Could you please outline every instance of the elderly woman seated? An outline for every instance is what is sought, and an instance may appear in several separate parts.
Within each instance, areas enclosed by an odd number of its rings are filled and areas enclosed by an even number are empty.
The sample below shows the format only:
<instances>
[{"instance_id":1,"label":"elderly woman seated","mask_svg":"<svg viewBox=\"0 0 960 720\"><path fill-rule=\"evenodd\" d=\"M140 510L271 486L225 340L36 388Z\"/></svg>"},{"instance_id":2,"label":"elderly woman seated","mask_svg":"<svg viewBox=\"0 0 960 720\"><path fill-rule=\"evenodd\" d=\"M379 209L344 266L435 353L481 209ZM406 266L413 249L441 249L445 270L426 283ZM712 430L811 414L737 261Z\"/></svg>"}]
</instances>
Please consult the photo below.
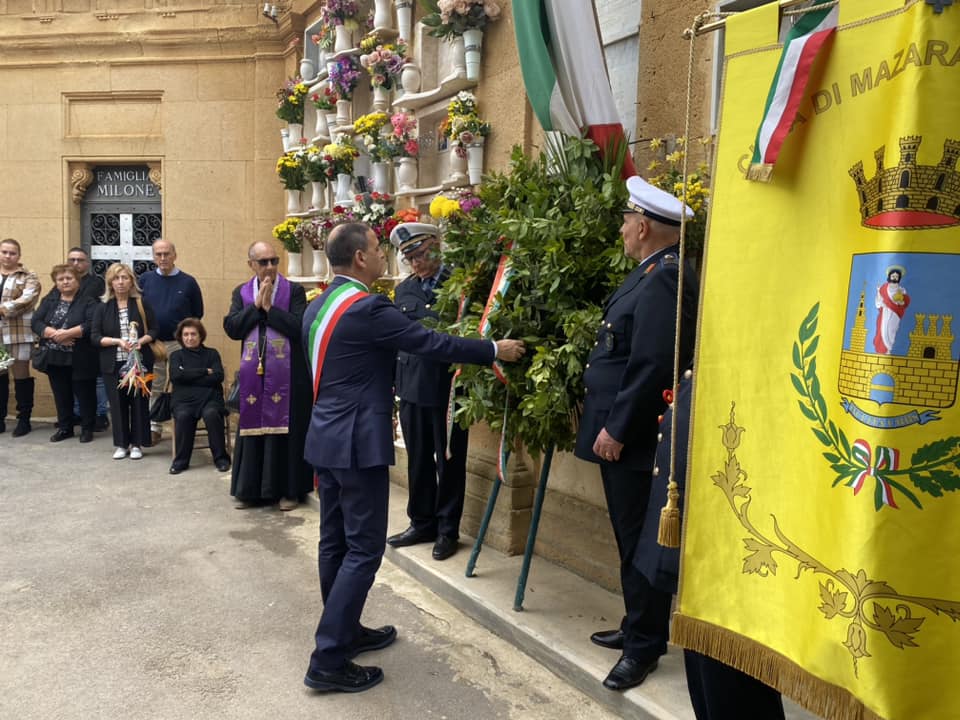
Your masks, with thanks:
<instances>
[{"instance_id":1,"label":"elderly woman seated","mask_svg":"<svg viewBox=\"0 0 960 720\"><path fill-rule=\"evenodd\" d=\"M218 351L203 345L207 334L202 322L196 318L186 318L176 327L175 336L182 349L172 352L169 358L169 372L172 385L171 410L175 426L174 437L176 452L169 474L177 474L188 468L194 445L194 438L199 418L203 419L209 439L209 446L217 469L223 473L230 468L231 461L226 449L224 417L227 413L223 392L224 369Z\"/></svg>"}]
</instances>

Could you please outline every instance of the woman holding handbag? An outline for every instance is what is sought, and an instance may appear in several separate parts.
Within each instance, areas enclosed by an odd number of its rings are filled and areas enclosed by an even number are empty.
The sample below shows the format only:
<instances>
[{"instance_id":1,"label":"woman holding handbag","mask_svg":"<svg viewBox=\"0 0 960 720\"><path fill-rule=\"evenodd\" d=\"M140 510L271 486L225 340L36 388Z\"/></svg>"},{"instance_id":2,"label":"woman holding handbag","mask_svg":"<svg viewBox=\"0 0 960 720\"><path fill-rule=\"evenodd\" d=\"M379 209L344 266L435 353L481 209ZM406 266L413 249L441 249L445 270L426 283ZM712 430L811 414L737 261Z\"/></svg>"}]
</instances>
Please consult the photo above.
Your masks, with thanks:
<instances>
[{"instance_id":1,"label":"woman holding handbag","mask_svg":"<svg viewBox=\"0 0 960 720\"><path fill-rule=\"evenodd\" d=\"M40 352L45 355L45 368L34 366L47 374L57 410L57 431L50 438L50 442L57 442L73 437L73 397L78 399L81 422L80 443L92 442L96 412L96 380L99 368L98 355L95 348L89 343L90 324L96 304L91 298L79 294L80 280L76 269L72 265L60 264L53 267L51 277L58 292L47 294L33 315L32 330L40 339Z\"/></svg>"},{"instance_id":2,"label":"woman holding handbag","mask_svg":"<svg viewBox=\"0 0 960 720\"><path fill-rule=\"evenodd\" d=\"M175 338L182 348L170 354L168 366L169 377L172 384L171 409L174 420L176 455L169 470L170 474L178 474L189 467L198 420L202 418L208 434L209 445L217 470L224 472L230 469L231 461L226 449L225 428L223 418L227 414L223 392L224 370L220 354L216 349L205 347L206 331L201 321L190 316L181 321L176 328Z\"/></svg>"},{"instance_id":3,"label":"woman holding handbag","mask_svg":"<svg viewBox=\"0 0 960 720\"><path fill-rule=\"evenodd\" d=\"M154 316L150 307L142 301L133 270L127 264L113 263L104 275L106 289L101 303L96 309L91 326L91 343L100 349L100 369L108 393L115 450L113 456L114 460L128 457L135 460L143 457L142 448L150 445L149 414L149 389L145 395L137 388L118 388L123 369L133 351L139 351L145 372L149 373L153 368L154 356L150 346L154 338Z\"/></svg>"}]
</instances>

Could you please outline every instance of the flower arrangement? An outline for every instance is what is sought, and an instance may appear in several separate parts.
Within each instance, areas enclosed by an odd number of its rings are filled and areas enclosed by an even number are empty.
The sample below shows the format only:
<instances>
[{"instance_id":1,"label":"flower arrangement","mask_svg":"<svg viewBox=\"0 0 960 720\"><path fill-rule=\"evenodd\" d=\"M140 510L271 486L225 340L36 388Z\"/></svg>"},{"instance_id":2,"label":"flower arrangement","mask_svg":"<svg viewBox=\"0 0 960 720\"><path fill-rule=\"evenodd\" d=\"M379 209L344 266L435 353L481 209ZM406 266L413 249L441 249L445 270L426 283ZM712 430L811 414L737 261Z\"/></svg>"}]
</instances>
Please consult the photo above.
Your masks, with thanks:
<instances>
[{"instance_id":1,"label":"flower arrangement","mask_svg":"<svg viewBox=\"0 0 960 720\"><path fill-rule=\"evenodd\" d=\"M129 323L129 335L128 339L134 346L119 371L120 379L117 386L119 390L126 391L129 396L138 393L143 396L148 396L152 393L149 384L156 376L152 373L148 373L144 367L141 352L137 344L138 336L137 323L135 321Z\"/></svg>"},{"instance_id":2,"label":"flower arrangement","mask_svg":"<svg viewBox=\"0 0 960 720\"><path fill-rule=\"evenodd\" d=\"M430 36L451 40L455 37L463 35L464 31L472 29L482 30L490 23L499 18L501 10L497 0L421 0L422 5L429 13L419 20L428 27L432 28L429 32Z\"/></svg>"},{"instance_id":3,"label":"flower arrangement","mask_svg":"<svg viewBox=\"0 0 960 720\"><path fill-rule=\"evenodd\" d=\"M336 60L332 66L329 76L329 86L340 100L351 100L354 91L359 83L361 72L359 61L353 55L346 55Z\"/></svg>"},{"instance_id":4,"label":"flower arrangement","mask_svg":"<svg viewBox=\"0 0 960 720\"><path fill-rule=\"evenodd\" d=\"M394 209L391 204L393 200L392 195L385 193L372 192L355 196L358 220L370 226L381 243L387 242L392 231L399 222L394 216Z\"/></svg>"},{"instance_id":5,"label":"flower arrangement","mask_svg":"<svg viewBox=\"0 0 960 720\"><path fill-rule=\"evenodd\" d=\"M289 151L279 158L276 165L276 172L280 179L286 190L302 190L306 185L307 180L304 169L302 151L294 150L296 151Z\"/></svg>"},{"instance_id":6,"label":"flower arrangement","mask_svg":"<svg viewBox=\"0 0 960 720\"><path fill-rule=\"evenodd\" d=\"M464 147L477 141L477 137L486 137L490 132L491 128L490 124L479 117L476 98L470 91L461 91L452 99L448 105L447 115L441 123L440 132L452 141L458 153L462 155Z\"/></svg>"},{"instance_id":7,"label":"flower arrangement","mask_svg":"<svg viewBox=\"0 0 960 720\"><path fill-rule=\"evenodd\" d=\"M649 148L655 155L647 167L651 184L682 199L684 195L684 186L686 186L686 203L694 211L694 217L685 224L685 249L694 254L699 254L702 249L705 236L710 191L708 186L710 178L708 167L704 161L698 165L695 172L688 175L685 182L683 175L683 162L688 150L688 143L686 137L678 137L674 140L670 138L655 138L650 141ZM711 139L707 137L696 141L705 151L710 144Z\"/></svg>"},{"instance_id":8,"label":"flower arrangement","mask_svg":"<svg viewBox=\"0 0 960 720\"><path fill-rule=\"evenodd\" d=\"M360 28L360 18L361 14L358 2L355 0L328 0L321 10L321 20L324 26L332 28L333 26L342 25L352 32Z\"/></svg>"},{"instance_id":9,"label":"flower arrangement","mask_svg":"<svg viewBox=\"0 0 960 720\"><path fill-rule=\"evenodd\" d=\"M311 95L311 99L316 109L323 112L330 112L335 110L338 97L334 91L329 86L324 88L323 93L315 93Z\"/></svg>"},{"instance_id":10,"label":"flower arrangement","mask_svg":"<svg viewBox=\"0 0 960 720\"><path fill-rule=\"evenodd\" d=\"M304 220L298 224L293 231L301 246L309 245L315 250L323 250L326 236L322 233L320 217L313 217Z\"/></svg>"},{"instance_id":11,"label":"flower arrangement","mask_svg":"<svg viewBox=\"0 0 960 720\"><path fill-rule=\"evenodd\" d=\"M430 214L439 220L444 220L448 221L452 218L466 216L482 205L481 199L468 189L461 189L438 195L432 200L429 207Z\"/></svg>"},{"instance_id":12,"label":"flower arrangement","mask_svg":"<svg viewBox=\"0 0 960 720\"><path fill-rule=\"evenodd\" d=\"M324 281L319 281L316 286L310 289L306 293L306 298L307 304L311 302L322 294L328 288L328 284Z\"/></svg>"},{"instance_id":13,"label":"flower arrangement","mask_svg":"<svg viewBox=\"0 0 960 720\"><path fill-rule=\"evenodd\" d=\"M309 146L299 153L299 160L306 179L311 182L320 182L326 184L328 180L326 169L325 155L321 149L315 146Z\"/></svg>"},{"instance_id":14,"label":"flower arrangement","mask_svg":"<svg viewBox=\"0 0 960 720\"><path fill-rule=\"evenodd\" d=\"M371 80L371 86L380 87L390 90L396 86L403 66L407 59L407 47L402 39L396 43L378 44L369 53L360 55L360 64L369 73Z\"/></svg>"},{"instance_id":15,"label":"flower arrangement","mask_svg":"<svg viewBox=\"0 0 960 720\"><path fill-rule=\"evenodd\" d=\"M397 112L390 117L391 131L383 137L383 142L390 157L417 157L419 153L418 128L416 117L403 112Z\"/></svg>"},{"instance_id":16,"label":"flower arrangement","mask_svg":"<svg viewBox=\"0 0 960 720\"><path fill-rule=\"evenodd\" d=\"M317 236L315 241L319 243L319 247L315 246L316 249L322 249L331 231L338 225L357 221L357 217L351 209L340 205L335 205L332 210L322 213L311 220L316 226L316 230Z\"/></svg>"},{"instance_id":17,"label":"flower arrangement","mask_svg":"<svg viewBox=\"0 0 960 720\"><path fill-rule=\"evenodd\" d=\"M391 155L389 146L380 131L389 124L389 117L386 113L376 112L363 115L354 121L353 128L355 134L359 137L371 159L375 162L383 162L390 159Z\"/></svg>"},{"instance_id":18,"label":"flower arrangement","mask_svg":"<svg viewBox=\"0 0 960 720\"><path fill-rule=\"evenodd\" d=\"M328 178L334 178L339 174L352 174L355 158L359 156L359 152L346 135L340 134L335 142L324 146L323 151L325 167L325 172Z\"/></svg>"},{"instance_id":19,"label":"flower arrangement","mask_svg":"<svg viewBox=\"0 0 960 720\"><path fill-rule=\"evenodd\" d=\"M312 42L318 46L321 50L328 51L333 50L335 43L335 33L332 25L322 23L317 33L311 35Z\"/></svg>"},{"instance_id":20,"label":"flower arrangement","mask_svg":"<svg viewBox=\"0 0 960 720\"><path fill-rule=\"evenodd\" d=\"M420 220L421 216L419 209L411 207L402 209L395 212L394 217L397 219L398 223L417 222Z\"/></svg>"},{"instance_id":21,"label":"flower arrangement","mask_svg":"<svg viewBox=\"0 0 960 720\"><path fill-rule=\"evenodd\" d=\"M295 253L302 251L302 244L296 233L297 228L302 222L302 218L292 217L286 219L274 227L272 231L273 237L280 241L289 253Z\"/></svg>"},{"instance_id":22,"label":"flower arrangement","mask_svg":"<svg viewBox=\"0 0 960 720\"><path fill-rule=\"evenodd\" d=\"M276 92L277 103L276 116L287 123L302 124L304 117L304 98L308 93L308 89L299 76L287 80L282 88Z\"/></svg>"}]
</instances>

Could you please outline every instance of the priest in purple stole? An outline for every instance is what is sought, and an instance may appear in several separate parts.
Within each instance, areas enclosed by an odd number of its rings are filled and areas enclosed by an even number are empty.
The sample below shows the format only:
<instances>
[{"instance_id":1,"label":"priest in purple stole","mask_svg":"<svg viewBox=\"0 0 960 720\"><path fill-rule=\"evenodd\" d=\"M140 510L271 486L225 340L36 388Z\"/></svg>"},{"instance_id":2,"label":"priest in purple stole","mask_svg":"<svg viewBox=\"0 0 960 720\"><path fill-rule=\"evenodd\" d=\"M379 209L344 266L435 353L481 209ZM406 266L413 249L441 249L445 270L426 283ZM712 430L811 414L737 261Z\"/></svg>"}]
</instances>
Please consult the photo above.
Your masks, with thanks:
<instances>
[{"instance_id":1,"label":"priest in purple stole","mask_svg":"<svg viewBox=\"0 0 960 720\"><path fill-rule=\"evenodd\" d=\"M281 510L292 510L313 487L313 469L303 460L304 442L310 415L312 391L304 353L300 340L300 327L306 304L305 290L278 273L279 257L270 242L255 242L248 251L248 263L254 274L251 279L234 290L229 311L223 323L227 337L241 341L239 380L240 420L232 470L231 493L239 509L277 501Z\"/></svg>"}]
</instances>

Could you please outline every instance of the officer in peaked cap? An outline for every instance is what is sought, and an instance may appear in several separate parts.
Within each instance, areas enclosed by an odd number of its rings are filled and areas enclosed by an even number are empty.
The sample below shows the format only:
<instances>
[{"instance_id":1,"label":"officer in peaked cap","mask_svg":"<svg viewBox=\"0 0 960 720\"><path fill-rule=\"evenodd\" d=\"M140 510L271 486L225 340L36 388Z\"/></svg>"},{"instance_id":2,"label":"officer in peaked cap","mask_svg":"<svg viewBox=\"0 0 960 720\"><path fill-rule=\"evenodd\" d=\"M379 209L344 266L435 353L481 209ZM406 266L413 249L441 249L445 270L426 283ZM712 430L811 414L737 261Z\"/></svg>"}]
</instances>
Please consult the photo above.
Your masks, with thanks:
<instances>
[{"instance_id":1,"label":"officer in peaked cap","mask_svg":"<svg viewBox=\"0 0 960 720\"><path fill-rule=\"evenodd\" d=\"M465 491L467 432L455 424L450 441L450 457L447 459L447 413L452 375L448 364L400 351L398 356L394 390L400 399L399 416L408 458L408 499L407 512L410 524L407 529L386 539L391 546L399 547L434 541L432 556L437 560L447 559L456 552ZM390 241L411 267L413 272L395 288L395 303L405 315L417 321L439 317L433 308L436 291L450 275L450 270L443 265L440 252L440 230L433 224L412 222L398 225L391 233Z\"/></svg>"},{"instance_id":2,"label":"officer in peaked cap","mask_svg":"<svg viewBox=\"0 0 960 720\"><path fill-rule=\"evenodd\" d=\"M604 647L621 650L622 655L603 683L607 688L620 691L640 684L656 666L659 657L666 653L671 594L654 589L633 563L649 499L657 440L658 417L666 407L662 391L671 386L673 377L677 298L679 283L679 240L682 212L692 218L692 211L673 196L634 176L627 180L628 199L623 210L622 235L625 255L640 263L606 301L596 340L584 371L585 401L575 449L577 458L599 464L604 491L620 557L620 574L626 612L619 628L594 633L590 640ZM692 365L698 284L693 269L685 269L680 327L681 367Z\"/></svg>"}]
</instances>

